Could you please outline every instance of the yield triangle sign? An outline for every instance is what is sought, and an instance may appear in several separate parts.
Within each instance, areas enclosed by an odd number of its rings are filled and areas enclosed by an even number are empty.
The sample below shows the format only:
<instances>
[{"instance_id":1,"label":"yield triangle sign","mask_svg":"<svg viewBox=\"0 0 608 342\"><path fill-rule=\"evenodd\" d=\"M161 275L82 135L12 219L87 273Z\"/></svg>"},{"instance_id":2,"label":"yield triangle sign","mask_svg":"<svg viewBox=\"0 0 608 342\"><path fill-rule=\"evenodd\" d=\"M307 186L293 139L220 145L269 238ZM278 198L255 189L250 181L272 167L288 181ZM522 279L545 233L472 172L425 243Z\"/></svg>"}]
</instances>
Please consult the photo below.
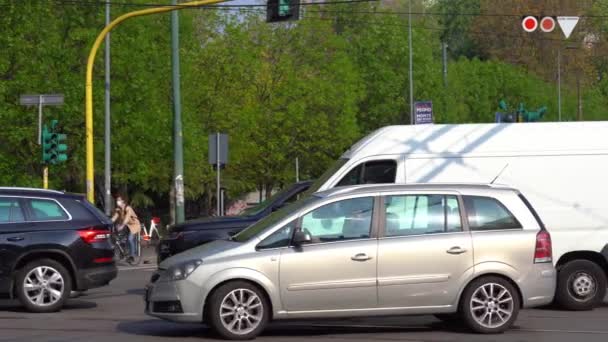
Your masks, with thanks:
<instances>
[{"instance_id":1,"label":"yield triangle sign","mask_svg":"<svg viewBox=\"0 0 608 342\"><path fill-rule=\"evenodd\" d=\"M562 31L567 39L568 39L577 24L579 20L579 17L575 16L559 16L558 15L557 20Z\"/></svg>"}]
</instances>

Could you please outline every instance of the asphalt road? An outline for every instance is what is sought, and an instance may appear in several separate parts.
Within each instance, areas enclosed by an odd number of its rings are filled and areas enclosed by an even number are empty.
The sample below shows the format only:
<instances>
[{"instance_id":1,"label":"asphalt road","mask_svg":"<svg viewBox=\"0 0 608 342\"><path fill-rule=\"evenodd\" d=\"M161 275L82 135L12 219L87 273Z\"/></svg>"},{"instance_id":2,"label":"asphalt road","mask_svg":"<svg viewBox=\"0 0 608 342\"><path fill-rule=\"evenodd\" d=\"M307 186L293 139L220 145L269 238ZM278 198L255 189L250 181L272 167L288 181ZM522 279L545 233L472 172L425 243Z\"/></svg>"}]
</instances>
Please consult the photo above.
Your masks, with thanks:
<instances>
[{"instance_id":1,"label":"asphalt road","mask_svg":"<svg viewBox=\"0 0 608 342\"><path fill-rule=\"evenodd\" d=\"M50 314L31 314L23 311L16 302L0 301L0 341L109 341L113 342L126 341L198 341L216 339L204 325L170 323L145 316L143 310L142 289L156 266L144 266L136 268L121 266L118 278L108 287L91 290L79 297L71 300L62 312ZM502 335L485 336L472 334L457 326L449 326L429 316L401 317L341 320L280 322L272 324L258 341L395 341L461 341L465 342L486 341L576 341L594 342L608 342L608 303L592 312L566 312L547 309L526 310L521 312L515 328Z\"/></svg>"}]
</instances>

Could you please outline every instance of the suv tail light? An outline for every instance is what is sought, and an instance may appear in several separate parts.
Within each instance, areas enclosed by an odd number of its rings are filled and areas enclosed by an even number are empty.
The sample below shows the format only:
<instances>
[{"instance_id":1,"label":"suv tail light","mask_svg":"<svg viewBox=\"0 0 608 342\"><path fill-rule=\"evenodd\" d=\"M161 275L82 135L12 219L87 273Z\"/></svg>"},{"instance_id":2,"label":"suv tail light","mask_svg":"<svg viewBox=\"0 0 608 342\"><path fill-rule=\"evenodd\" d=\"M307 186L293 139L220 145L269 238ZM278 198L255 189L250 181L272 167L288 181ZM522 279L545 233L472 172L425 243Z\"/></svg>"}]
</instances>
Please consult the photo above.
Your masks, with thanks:
<instances>
[{"instance_id":1,"label":"suv tail light","mask_svg":"<svg viewBox=\"0 0 608 342\"><path fill-rule=\"evenodd\" d=\"M551 238L549 232L543 229L538 232L536 236L536 244L534 258L534 263L545 263L552 262L552 247Z\"/></svg>"},{"instance_id":2,"label":"suv tail light","mask_svg":"<svg viewBox=\"0 0 608 342\"><path fill-rule=\"evenodd\" d=\"M104 228L103 229L97 228L89 228L78 231L79 235L84 242L88 244L92 244L93 243L106 241L110 236L110 231Z\"/></svg>"}]
</instances>

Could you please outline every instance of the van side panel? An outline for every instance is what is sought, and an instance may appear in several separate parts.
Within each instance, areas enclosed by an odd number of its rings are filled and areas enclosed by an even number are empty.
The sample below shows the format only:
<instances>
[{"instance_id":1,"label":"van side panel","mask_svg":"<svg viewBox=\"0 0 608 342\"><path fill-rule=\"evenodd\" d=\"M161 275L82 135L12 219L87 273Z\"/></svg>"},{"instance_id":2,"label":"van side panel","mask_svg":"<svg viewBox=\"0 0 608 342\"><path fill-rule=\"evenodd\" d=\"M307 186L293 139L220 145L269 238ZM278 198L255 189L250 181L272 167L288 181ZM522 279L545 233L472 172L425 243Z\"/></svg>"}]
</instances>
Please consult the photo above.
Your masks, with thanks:
<instances>
[{"instance_id":1,"label":"van side panel","mask_svg":"<svg viewBox=\"0 0 608 342\"><path fill-rule=\"evenodd\" d=\"M534 154L529 152L524 156L503 155L485 156L468 155L449 157L439 157L407 158L405 162L407 183L435 183L456 182L489 183L506 167L495 182L517 188L525 195L541 217L551 234L553 242L554 262L567 251L582 250L600 251L608 242L608 154L559 154L555 152Z\"/></svg>"}]
</instances>

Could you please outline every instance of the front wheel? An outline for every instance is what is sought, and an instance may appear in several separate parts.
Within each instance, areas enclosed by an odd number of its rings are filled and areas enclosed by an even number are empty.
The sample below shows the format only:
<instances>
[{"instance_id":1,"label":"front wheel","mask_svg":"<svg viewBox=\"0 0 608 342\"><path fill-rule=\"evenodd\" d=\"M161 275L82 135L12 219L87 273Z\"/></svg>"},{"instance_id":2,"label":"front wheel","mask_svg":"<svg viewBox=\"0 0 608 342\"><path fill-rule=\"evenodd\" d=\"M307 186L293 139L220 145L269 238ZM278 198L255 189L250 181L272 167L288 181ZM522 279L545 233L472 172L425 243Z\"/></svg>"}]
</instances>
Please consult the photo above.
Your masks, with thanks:
<instances>
[{"instance_id":1,"label":"front wheel","mask_svg":"<svg viewBox=\"0 0 608 342\"><path fill-rule=\"evenodd\" d=\"M511 283L502 278L493 276L487 276L475 280L468 285L464 292L460 305L460 310L463 320L469 328L478 333L492 334L493 333L502 333L512 326L517 317L519 311L521 300L518 292Z\"/></svg>"},{"instance_id":2,"label":"front wheel","mask_svg":"<svg viewBox=\"0 0 608 342\"><path fill-rule=\"evenodd\" d=\"M606 294L607 283L606 276L603 269L595 263L587 260L574 260L567 263L559 269L558 275L556 295L556 303L561 307L565 309L578 311L585 310L590 310L599 305L603 300Z\"/></svg>"},{"instance_id":3,"label":"front wheel","mask_svg":"<svg viewBox=\"0 0 608 342\"><path fill-rule=\"evenodd\" d=\"M270 308L265 295L259 288L250 283L239 281L234 281L226 284L214 291L210 298L206 312L207 317L206 322L208 322L214 331L224 338L231 340L247 340L255 338L263 331L269 320Z\"/></svg>"},{"instance_id":4,"label":"front wheel","mask_svg":"<svg viewBox=\"0 0 608 342\"><path fill-rule=\"evenodd\" d=\"M40 259L29 263L18 271L16 279L16 290L18 299L28 311L38 313L45 313L59 311L69 297L71 292L71 278L69 273L64 266L52 259Z\"/></svg>"}]
</instances>

